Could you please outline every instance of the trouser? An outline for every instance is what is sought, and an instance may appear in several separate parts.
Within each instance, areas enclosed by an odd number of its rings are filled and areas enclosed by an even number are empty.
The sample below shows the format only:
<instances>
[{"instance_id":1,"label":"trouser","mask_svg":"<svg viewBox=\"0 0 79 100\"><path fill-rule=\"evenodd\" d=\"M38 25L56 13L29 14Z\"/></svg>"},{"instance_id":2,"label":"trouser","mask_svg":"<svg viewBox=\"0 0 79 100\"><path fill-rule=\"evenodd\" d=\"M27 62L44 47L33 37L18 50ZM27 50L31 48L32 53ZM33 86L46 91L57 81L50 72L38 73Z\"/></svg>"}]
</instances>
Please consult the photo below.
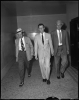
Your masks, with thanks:
<instances>
[{"instance_id":1,"label":"trouser","mask_svg":"<svg viewBox=\"0 0 79 100\"><path fill-rule=\"evenodd\" d=\"M41 71L42 77L43 79L47 79L48 80L49 79L50 71L50 58L46 57L45 56L42 60L40 57L39 62Z\"/></svg>"},{"instance_id":2,"label":"trouser","mask_svg":"<svg viewBox=\"0 0 79 100\"><path fill-rule=\"evenodd\" d=\"M19 72L19 74L21 82L25 81L24 80L26 69L27 67L27 73L28 71L29 65L29 61L27 61L26 52L27 51L19 51L18 58L18 62L19 66L18 64Z\"/></svg>"},{"instance_id":3,"label":"trouser","mask_svg":"<svg viewBox=\"0 0 79 100\"><path fill-rule=\"evenodd\" d=\"M28 74L30 75L32 70L33 60L32 58L29 62Z\"/></svg>"},{"instance_id":4,"label":"trouser","mask_svg":"<svg viewBox=\"0 0 79 100\"><path fill-rule=\"evenodd\" d=\"M63 46L59 46L58 49L57 53L54 58L55 58L55 63L57 74L57 76L60 76L60 72L63 73L65 72L65 69L68 63L67 58L67 54L64 54L63 51Z\"/></svg>"}]
</instances>

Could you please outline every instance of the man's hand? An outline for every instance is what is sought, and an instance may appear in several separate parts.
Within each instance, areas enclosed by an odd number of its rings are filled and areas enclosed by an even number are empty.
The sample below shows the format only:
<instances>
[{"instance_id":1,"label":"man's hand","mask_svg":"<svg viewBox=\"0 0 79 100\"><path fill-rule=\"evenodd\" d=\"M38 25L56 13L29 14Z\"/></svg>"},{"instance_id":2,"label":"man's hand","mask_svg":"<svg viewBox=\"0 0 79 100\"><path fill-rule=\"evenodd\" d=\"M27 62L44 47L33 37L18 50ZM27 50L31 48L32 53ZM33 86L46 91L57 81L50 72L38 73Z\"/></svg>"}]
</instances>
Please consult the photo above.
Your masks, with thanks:
<instances>
[{"instance_id":1,"label":"man's hand","mask_svg":"<svg viewBox=\"0 0 79 100\"><path fill-rule=\"evenodd\" d=\"M67 51L67 54L69 54L69 51Z\"/></svg>"},{"instance_id":2,"label":"man's hand","mask_svg":"<svg viewBox=\"0 0 79 100\"><path fill-rule=\"evenodd\" d=\"M31 56L31 60L33 57L33 53Z\"/></svg>"},{"instance_id":3,"label":"man's hand","mask_svg":"<svg viewBox=\"0 0 79 100\"><path fill-rule=\"evenodd\" d=\"M51 55L54 56L54 53Z\"/></svg>"},{"instance_id":4,"label":"man's hand","mask_svg":"<svg viewBox=\"0 0 79 100\"><path fill-rule=\"evenodd\" d=\"M35 59L38 60L37 56L35 56Z\"/></svg>"},{"instance_id":5,"label":"man's hand","mask_svg":"<svg viewBox=\"0 0 79 100\"><path fill-rule=\"evenodd\" d=\"M18 62L18 57L16 57L16 62Z\"/></svg>"},{"instance_id":6,"label":"man's hand","mask_svg":"<svg viewBox=\"0 0 79 100\"><path fill-rule=\"evenodd\" d=\"M54 56L54 52L53 51L52 56Z\"/></svg>"}]
</instances>

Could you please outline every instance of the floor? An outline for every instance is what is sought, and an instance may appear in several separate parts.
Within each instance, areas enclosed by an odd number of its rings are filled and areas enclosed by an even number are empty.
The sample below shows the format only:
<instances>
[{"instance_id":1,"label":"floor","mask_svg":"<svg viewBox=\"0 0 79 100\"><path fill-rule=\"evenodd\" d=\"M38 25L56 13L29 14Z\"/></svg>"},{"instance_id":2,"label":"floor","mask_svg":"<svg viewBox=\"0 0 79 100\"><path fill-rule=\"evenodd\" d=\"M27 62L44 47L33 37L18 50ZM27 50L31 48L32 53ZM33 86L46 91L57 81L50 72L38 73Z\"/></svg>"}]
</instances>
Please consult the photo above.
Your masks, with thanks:
<instances>
[{"instance_id":1,"label":"floor","mask_svg":"<svg viewBox=\"0 0 79 100\"><path fill-rule=\"evenodd\" d=\"M28 77L27 75L27 71L26 73L24 85L23 87L19 87L20 80L19 77L18 70L18 66L17 68L18 64L16 63L14 63L14 64L10 69L4 78L2 79L1 84L1 99L45 99L49 97L56 97L60 99L74 99L78 98L78 82L74 80L74 78L70 75L71 71L69 71L69 67L66 71L65 73L65 77L64 79L60 78L62 79L57 79L56 76L55 66L53 66L52 73L50 79L51 83L52 84L48 85L47 84L42 82L42 78L39 65L38 61L34 61L32 69L31 77Z\"/></svg>"}]
</instances>

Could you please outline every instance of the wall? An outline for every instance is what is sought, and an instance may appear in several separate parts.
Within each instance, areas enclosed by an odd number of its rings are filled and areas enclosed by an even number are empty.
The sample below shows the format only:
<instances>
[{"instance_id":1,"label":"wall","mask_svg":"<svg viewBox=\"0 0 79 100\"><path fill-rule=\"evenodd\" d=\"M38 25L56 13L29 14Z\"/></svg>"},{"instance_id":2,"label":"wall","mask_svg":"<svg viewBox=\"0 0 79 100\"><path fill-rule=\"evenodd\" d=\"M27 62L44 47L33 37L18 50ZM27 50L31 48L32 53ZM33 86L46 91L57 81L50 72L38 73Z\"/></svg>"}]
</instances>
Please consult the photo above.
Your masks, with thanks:
<instances>
[{"instance_id":1,"label":"wall","mask_svg":"<svg viewBox=\"0 0 79 100\"><path fill-rule=\"evenodd\" d=\"M39 15L25 16L17 16L17 23L18 29L20 26L23 30L27 31L25 32L29 34L33 32L38 32L38 25L39 23L43 23L44 25L48 27L49 31L50 32L54 31L56 28L56 21L59 19L65 22L66 23L67 22L66 19L66 14L56 14L52 15Z\"/></svg>"},{"instance_id":2,"label":"wall","mask_svg":"<svg viewBox=\"0 0 79 100\"><path fill-rule=\"evenodd\" d=\"M67 24L67 29L70 36L70 23L71 19L78 17L78 3L73 1L72 3L68 3L66 7L66 12ZM69 56L69 59L71 65L71 56Z\"/></svg>"},{"instance_id":3,"label":"wall","mask_svg":"<svg viewBox=\"0 0 79 100\"><path fill-rule=\"evenodd\" d=\"M10 66L9 63L11 63L11 60L15 58L15 49L14 38L15 32L17 28L17 21L15 20L17 20L15 16L12 16L8 9L2 4L1 5L1 79L2 79L4 75L8 70Z\"/></svg>"},{"instance_id":4,"label":"wall","mask_svg":"<svg viewBox=\"0 0 79 100\"><path fill-rule=\"evenodd\" d=\"M66 8L67 20L67 24L69 32L70 32L70 23L71 19L78 17L78 2L73 2L68 4L67 4Z\"/></svg>"}]
</instances>

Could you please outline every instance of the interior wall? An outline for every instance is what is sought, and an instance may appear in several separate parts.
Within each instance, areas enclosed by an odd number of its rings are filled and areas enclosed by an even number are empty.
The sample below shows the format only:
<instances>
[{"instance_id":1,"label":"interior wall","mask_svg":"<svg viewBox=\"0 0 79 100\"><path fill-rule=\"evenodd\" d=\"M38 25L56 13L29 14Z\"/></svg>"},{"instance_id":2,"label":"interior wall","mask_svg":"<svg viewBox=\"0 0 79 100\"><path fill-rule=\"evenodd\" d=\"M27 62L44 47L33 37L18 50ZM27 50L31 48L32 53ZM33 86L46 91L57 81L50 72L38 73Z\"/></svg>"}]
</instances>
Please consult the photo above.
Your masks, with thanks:
<instances>
[{"instance_id":1,"label":"interior wall","mask_svg":"<svg viewBox=\"0 0 79 100\"><path fill-rule=\"evenodd\" d=\"M68 4L67 4L66 9L67 19L67 23L69 32L70 34L70 23L71 19L78 17L78 2L73 2Z\"/></svg>"},{"instance_id":2,"label":"interior wall","mask_svg":"<svg viewBox=\"0 0 79 100\"><path fill-rule=\"evenodd\" d=\"M5 67L7 66L8 68L7 64L10 63L11 59L15 57L15 49L14 38L15 32L17 28L17 18L14 16L12 16L8 9L2 4L1 5L1 70Z\"/></svg>"},{"instance_id":3,"label":"interior wall","mask_svg":"<svg viewBox=\"0 0 79 100\"><path fill-rule=\"evenodd\" d=\"M59 19L66 23L67 22L66 19L66 14L55 14L51 15L39 15L25 16L17 16L17 25L19 29L19 27L22 28L24 30L25 30L26 33L30 35L30 33L37 32L38 34L38 25L39 23L43 23L46 27L48 27L50 33L56 29L56 21Z\"/></svg>"}]
</instances>

